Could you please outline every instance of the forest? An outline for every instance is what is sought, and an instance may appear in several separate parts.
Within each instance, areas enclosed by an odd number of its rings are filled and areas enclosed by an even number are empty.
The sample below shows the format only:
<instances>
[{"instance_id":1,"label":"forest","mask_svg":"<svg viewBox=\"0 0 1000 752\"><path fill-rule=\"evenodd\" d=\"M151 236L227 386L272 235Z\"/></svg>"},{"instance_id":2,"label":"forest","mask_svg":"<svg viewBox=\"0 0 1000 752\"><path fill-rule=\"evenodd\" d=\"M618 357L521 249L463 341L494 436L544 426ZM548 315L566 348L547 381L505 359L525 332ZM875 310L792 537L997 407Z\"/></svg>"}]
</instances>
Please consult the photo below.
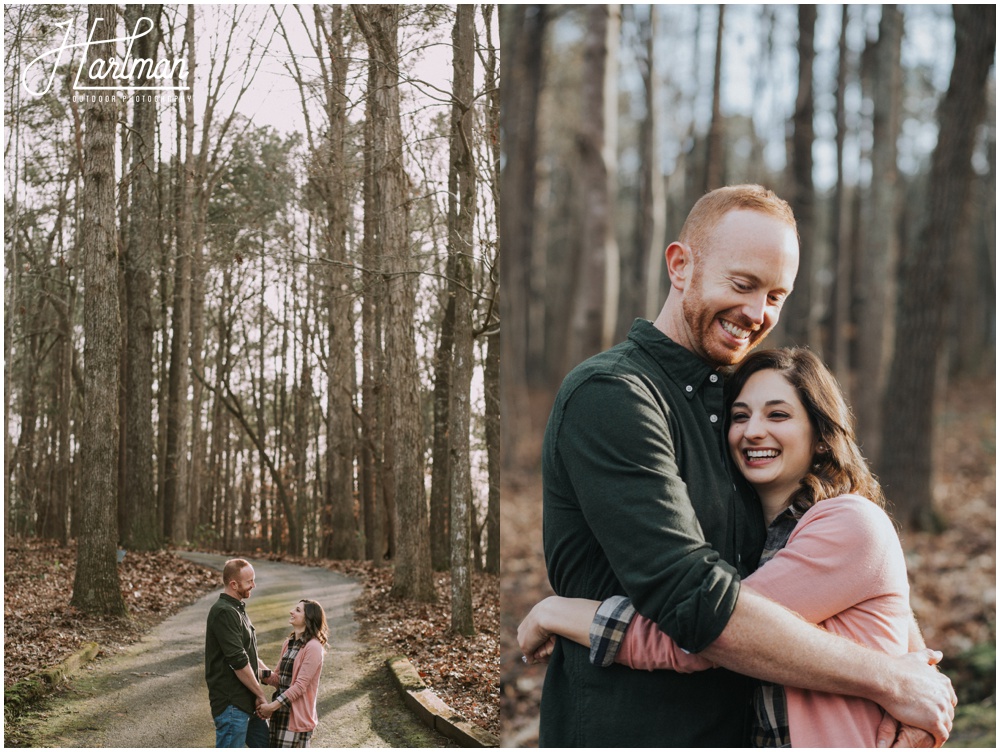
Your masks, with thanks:
<instances>
[{"instance_id":1,"label":"forest","mask_svg":"<svg viewBox=\"0 0 1000 752\"><path fill-rule=\"evenodd\" d=\"M115 557L170 547L367 561L391 566L396 597L434 601L433 571L451 572L453 629L472 631L471 572L499 569L499 338L497 229L499 81L497 20L494 5L459 6L5 5L5 354L5 540L34 537L78 544L72 605L84 613L124 613Z\"/></svg>"},{"instance_id":2,"label":"forest","mask_svg":"<svg viewBox=\"0 0 1000 752\"><path fill-rule=\"evenodd\" d=\"M504 239L502 371L503 460L501 713L507 746L535 745L542 669L522 666L513 632L532 604L551 592L541 556L540 438L558 385L578 362L623 340L635 317L654 319L667 295L664 253L697 198L722 184L762 183L790 202L797 219L801 252L795 287L766 346L807 345L833 369L852 406L864 454L884 487L910 561L916 613L930 636L953 658L982 644L986 657L983 682L960 690L960 697L995 708L995 583L996 127L995 11L962 6L826 5L534 5L501 7L503 162L500 235ZM940 594L958 580L971 585L953 598Z\"/></svg>"}]
</instances>

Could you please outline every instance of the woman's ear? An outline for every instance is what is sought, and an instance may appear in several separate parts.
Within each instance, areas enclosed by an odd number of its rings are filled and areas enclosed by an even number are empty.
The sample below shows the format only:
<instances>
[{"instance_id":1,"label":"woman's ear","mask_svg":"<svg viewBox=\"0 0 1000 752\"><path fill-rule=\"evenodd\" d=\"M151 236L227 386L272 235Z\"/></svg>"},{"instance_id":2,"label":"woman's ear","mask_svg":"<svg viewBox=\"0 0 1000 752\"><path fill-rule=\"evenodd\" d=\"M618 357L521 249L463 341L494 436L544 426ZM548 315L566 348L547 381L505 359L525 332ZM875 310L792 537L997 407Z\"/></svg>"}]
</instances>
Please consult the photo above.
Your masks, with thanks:
<instances>
[{"instance_id":1,"label":"woman's ear","mask_svg":"<svg viewBox=\"0 0 1000 752\"><path fill-rule=\"evenodd\" d=\"M671 283L671 287L683 292L691 278L693 267L693 257L691 249L685 244L675 241L668 246L665 251L666 264Z\"/></svg>"}]
</instances>

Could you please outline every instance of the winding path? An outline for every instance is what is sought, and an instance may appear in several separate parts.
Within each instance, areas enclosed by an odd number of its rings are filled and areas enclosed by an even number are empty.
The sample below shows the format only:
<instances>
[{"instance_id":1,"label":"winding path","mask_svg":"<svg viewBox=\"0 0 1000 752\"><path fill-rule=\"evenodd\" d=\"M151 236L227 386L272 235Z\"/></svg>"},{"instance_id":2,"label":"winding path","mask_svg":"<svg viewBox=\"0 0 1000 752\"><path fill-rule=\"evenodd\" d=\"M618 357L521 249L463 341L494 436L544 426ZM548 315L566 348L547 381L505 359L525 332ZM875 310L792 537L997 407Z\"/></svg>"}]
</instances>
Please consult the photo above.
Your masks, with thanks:
<instances>
[{"instance_id":1,"label":"winding path","mask_svg":"<svg viewBox=\"0 0 1000 752\"><path fill-rule=\"evenodd\" d=\"M204 676L204 632L207 613L221 591L221 587L164 621L144 638L121 653L91 665L72 679L71 688L53 699L43 712L28 721L34 746L95 747L213 747L215 739ZM257 586L247 604L247 611L256 628L261 658L271 666L277 662L282 641L288 630L288 611L299 598L309 597L323 604L331 628L318 699L319 725L313 737L314 747L433 747L454 745L419 722L402 704L380 659L363 655L354 639L357 627L351 606L362 590L354 580L325 569L254 560ZM226 556L182 552L183 557L220 570Z\"/></svg>"}]
</instances>

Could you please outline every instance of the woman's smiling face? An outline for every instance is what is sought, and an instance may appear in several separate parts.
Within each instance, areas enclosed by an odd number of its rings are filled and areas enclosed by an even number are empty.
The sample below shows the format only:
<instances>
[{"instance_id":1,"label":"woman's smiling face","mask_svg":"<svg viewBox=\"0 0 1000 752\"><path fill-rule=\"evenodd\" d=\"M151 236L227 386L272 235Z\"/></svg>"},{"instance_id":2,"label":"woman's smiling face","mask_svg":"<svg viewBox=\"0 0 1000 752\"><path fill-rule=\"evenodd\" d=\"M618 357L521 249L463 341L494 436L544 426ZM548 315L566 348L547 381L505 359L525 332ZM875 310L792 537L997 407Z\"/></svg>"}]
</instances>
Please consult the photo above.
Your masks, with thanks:
<instances>
[{"instance_id":1,"label":"woman's smiling face","mask_svg":"<svg viewBox=\"0 0 1000 752\"><path fill-rule=\"evenodd\" d=\"M809 470L817 446L817 437L806 410L796 390L780 372L775 370L761 370L751 375L731 407L728 438L731 453L739 470L758 492L766 506L784 505Z\"/></svg>"},{"instance_id":2,"label":"woman's smiling face","mask_svg":"<svg viewBox=\"0 0 1000 752\"><path fill-rule=\"evenodd\" d=\"M294 630L303 630L305 627L305 622L304 603L298 602L291 611L289 621Z\"/></svg>"}]
</instances>

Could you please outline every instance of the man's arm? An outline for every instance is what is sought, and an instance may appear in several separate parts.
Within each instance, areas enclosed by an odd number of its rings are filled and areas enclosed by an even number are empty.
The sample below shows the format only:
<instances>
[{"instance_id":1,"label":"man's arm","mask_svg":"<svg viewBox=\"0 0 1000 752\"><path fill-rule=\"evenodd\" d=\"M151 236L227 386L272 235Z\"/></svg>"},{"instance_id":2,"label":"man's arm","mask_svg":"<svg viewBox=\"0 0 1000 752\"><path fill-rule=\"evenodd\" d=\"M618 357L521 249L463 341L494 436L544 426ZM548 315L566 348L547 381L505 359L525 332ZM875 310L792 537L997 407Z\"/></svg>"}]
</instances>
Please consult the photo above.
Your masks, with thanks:
<instances>
[{"instance_id":1,"label":"man's arm","mask_svg":"<svg viewBox=\"0 0 1000 752\"><path fill-rule=\"evenodd\" d=\"M877 747L886 747L926 748L935 746L935 740L930 734L918 728L900 723L888 713L884 713L877 735ZM913 652L923 650L926 646L915 616L911 611L908 634L908 651Z\"/></svg>"},{"instance_id":2,"label":"man's arm","mask_svg":"<svg viewBox=\"0 0 1000 752\"><path fill-rule=\"evenodd\" d=\"M226 610L221 613L209 627L212 631L219 644L223 654L223 658L243 684L257 697L258 704L266 699L257 678L255 667L250 665L249 657L244 649L241 637L242 631L242 622L240 618L234 611Z\"/></svg>"},{"instance_id":3,"label":"man's arm","mask_svg":"<svg viewBox=\"0 0 1000 752\"><path fill-rule=\"evenodd\" d=\"M957 698L949 680L933 666L942 656L931 651L899 657L892 657L863 647L813 626L747 588L743 588L729 622L717 640L700 654L732 670L773 682L827 692L864 697L877 703L902 722L929 731L941 745L950 732Z\"/></svg>"},{"instance_id":4,"label":"man's arm","mask_svg":"<svg viewBox=\"0 0 1000 752\"><path fill-rule=\"evenodd\" d=\"M254 694L257 699L257 705L267 701L262 688L258 681L254 672L249 663L239 669L234 669L234 673L247 688Z\"/></svg>"},{"instance_id":5,"label":"man's arm","mask_svg":"<svg viewBox=\"0 0 1000 752\"><path fill-rule=\"evenodd\" d=\"M740 584L734 568L725 562L706 540L700 521L688 495L688 485L681 476L669 418L669 410L638 377L596 374L577 387L567 402L557 427L556 450L546 459L548 483L571 487L586 527L614 575L605 584L616 578L637 609L657 623L685 649L699 652L720 634L735 603ZM559 539L560 523L580 524L576 509L565 513L558 500L546 500L546 557L553 589L562 596L600 599L614 593L583 586L591 542L574 538Z\"/></svg>"}]
</instances>

